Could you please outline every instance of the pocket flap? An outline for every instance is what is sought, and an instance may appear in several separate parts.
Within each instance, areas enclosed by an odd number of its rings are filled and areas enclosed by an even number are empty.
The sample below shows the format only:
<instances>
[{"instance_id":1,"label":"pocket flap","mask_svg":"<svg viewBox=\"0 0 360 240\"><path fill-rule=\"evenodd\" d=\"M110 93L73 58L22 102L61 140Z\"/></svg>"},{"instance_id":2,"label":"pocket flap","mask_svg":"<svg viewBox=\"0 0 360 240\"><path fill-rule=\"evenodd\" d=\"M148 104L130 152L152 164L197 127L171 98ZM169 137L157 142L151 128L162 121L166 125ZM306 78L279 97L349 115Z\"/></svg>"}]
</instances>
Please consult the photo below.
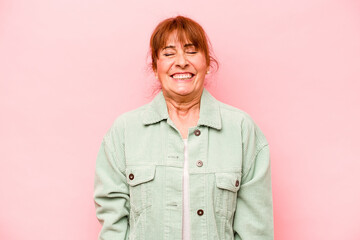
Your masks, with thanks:
<instances>
[{"instance_id":1,"label":"pocket flap","mask_svg":"<svg viewBox=\"0 0 360 240\"><path fill-rule=\"evenodd\" d=\"M236 192L239 190L240 186L241 178L241 174L239 173L215 173L216 179L216 186L219 188L227 190L234 192Z\"/></svg>"},{"instance_id":2,"label":"pocket flap","mask_svg":"<svg viewBox=\"0 0 360 240\"><path fill-rule=\"evenodd\" d=\"M134 166L127 168L126 171L127 182L130 186L134 186L150 181L154 179L156 167L154 166Z\"/></svg>"}]
</instances>

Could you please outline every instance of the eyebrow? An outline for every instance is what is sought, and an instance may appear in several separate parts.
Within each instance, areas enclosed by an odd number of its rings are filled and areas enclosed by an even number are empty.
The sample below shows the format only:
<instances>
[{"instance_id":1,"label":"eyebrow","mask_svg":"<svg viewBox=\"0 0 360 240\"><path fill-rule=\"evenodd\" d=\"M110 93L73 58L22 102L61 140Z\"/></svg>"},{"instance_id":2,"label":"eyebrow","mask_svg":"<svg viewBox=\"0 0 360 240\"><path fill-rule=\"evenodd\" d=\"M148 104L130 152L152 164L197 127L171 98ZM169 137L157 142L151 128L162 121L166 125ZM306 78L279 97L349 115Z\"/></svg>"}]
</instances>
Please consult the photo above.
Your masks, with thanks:
<instances>
[{"instance_id":1,"label":"eyebrow","mask_svg":"<svg viewBox=\"0 0 360 240\"><path fill-rule=\"evenodd\" d=\"M184 48L189 47L191 47L196 46L194 44L190 43L189 44L185 44L184 47Z\"/></svg>"},{"instance_id":2,"label":"eyebrow","mask_svg":"<svg viewBox=\"0 0 360 240\"><path fill-rule=\"evenodd\" d=\"M167 48L175 49L177 48L173 45L169 45L165 47L161 50L169 49ZM184 48L195 46L194 44L190 43L186 44L184 44Z\"/></svg>"},{"instance_id":3,"label":"eyebrow","mask_svg":"<svg viewBox=\"0 0 360 240\"><path fill-rule=\"evenodd\" d=\"M161 50L164 50L168 48L175 49L175 46L171 45L165 47Z\"/></svg>"}]
</instances>

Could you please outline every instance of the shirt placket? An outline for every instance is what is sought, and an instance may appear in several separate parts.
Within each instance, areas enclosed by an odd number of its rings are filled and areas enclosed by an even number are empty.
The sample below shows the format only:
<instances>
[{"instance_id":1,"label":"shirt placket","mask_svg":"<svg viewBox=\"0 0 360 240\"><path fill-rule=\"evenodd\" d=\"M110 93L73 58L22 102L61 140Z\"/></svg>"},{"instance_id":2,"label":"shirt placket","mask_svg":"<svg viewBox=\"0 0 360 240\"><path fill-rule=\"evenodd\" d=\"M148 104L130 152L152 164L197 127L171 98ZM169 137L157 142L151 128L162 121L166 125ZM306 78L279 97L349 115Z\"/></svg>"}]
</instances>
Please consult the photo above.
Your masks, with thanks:
<instances>
[{"instance_id":1,"label":"shirt placket","mask_svg":"<svg viewBox=\"0 0 360 240\"><path fill-rule=\"evenodd\" d=\"M190 203L191 235L191 239L208 239L206 228L207 226L208 209L207 196L208 183L206 171L207 155L208 131L208 127L202 126L198 126L193 128L189 129L188 145L188 149L189 177Z\"/></svg>"},{"instance_id":2,"label":"shirt placket","mask_svg":"<svg viewBox=\"0 0 360 240\"><path fill-rule=\"evenodd\" d=\"M165 206L164 221L164 239L169 240L182 240L182 229L183 191L183 183L182 185L183 177L184 149L184 143L179 132L176 128L171 119L167 119L168 126L166 148L166 158L165 163L166 167L165 174L165 181L164 202Z\"/></svg>"}]
</instances>

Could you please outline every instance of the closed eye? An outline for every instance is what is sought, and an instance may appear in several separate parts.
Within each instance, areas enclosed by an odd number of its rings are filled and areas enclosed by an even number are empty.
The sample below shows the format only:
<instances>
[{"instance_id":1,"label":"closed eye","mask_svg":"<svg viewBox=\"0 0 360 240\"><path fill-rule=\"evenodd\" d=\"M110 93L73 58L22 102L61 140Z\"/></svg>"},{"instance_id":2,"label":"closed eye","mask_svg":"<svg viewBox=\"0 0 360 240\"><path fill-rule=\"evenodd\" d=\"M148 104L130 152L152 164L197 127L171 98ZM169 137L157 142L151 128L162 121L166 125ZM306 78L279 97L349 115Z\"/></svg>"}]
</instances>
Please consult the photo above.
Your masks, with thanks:
<instances>
[{"instance_id":1,"label":"closed eye","mask_svg":"<svg viewBox=\"0 0 360 240\"><path fill-rule=\"evenodd\" d=\"M166 56L171 56L175 54L172 53L166 53L162 55Z\"/></svg>"},{"instance_id":2,"label":"closed eye","mask_svg":"<svg viewBox=\"0 0 360 240\"><path fill-rule=\"evenodd\" d=\"M195 51L191 51L193 52L186 52L189 54L196 54L198 52Z\"/></svg>"}]
</instances>

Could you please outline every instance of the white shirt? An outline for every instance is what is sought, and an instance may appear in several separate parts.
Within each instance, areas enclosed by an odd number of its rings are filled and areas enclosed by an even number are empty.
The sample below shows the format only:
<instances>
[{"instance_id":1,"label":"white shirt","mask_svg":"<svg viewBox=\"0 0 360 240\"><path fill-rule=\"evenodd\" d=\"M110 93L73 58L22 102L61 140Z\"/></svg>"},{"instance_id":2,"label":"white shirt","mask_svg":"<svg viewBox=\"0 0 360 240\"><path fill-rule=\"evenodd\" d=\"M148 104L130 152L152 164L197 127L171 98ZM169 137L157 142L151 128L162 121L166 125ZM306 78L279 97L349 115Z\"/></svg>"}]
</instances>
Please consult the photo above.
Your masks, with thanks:
<instances>
[{"instance_id":1,"label":"white shirt","mask_svg":"<svg viewBox=\"0 0 360 240\"><path fill-rule=\"evenodd\" d=\"M187 139L183 139L184 141L184 162L183 183L183 224L182 222L183 228L182 235L183 235L182 239L185 240L190 240L190 222L189 193L189 173L188 154L188 150Z\"/></svg>"}]
</instances>

